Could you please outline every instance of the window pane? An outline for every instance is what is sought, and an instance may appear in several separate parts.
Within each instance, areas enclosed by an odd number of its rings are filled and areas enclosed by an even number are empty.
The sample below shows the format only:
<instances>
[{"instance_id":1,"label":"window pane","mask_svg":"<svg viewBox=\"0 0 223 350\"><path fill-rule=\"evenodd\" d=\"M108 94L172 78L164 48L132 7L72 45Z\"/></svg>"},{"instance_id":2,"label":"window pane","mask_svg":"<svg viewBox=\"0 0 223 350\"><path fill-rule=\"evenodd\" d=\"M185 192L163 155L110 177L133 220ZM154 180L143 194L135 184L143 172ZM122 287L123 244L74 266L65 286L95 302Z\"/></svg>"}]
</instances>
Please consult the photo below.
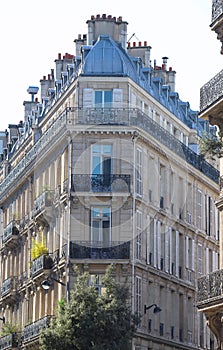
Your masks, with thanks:
<instances>
[{"instance_id":1,"label":"window pane","mask_svg":"<svg viewBox=\"0 0 223 350\"><path fill-rule=\"evenodd\" d=\"M104 219L106 216L110 221L110 208L104 208L102 209L103 215Z\"/></svg>"},{"instance_id":2,"label":"window pane","mask_svg":"<svg viewBox=\"0 0 223 350\"><path fill-rule=\"evenodd\" d=\"M100 241L100 222L95 220L94 220L92 224L93 228L92 226L92 241L96 241L96 242Z\"/></svg>"},{"instance_id":3,"label":"window pane","mask_svg":"<svg viewBox=\"0 0 223 350\"><path fill-rule=\"evenodd\" d=\"M108 158L104 160L103 163L103 174L106 175L110 175L111 173L111 158Z\"/></svg>"},{"instance_id":4,"label":"window pane","mask_svg":"<svg viewBox=\"0 0 223 350\"><path fill-rule=\"evenodd\" d=\"M104 91L104 103L111 103L112 101L112 91Z\"/></svg>"},{"instance_id":5,"label":"window pane","mask_svg":"<svg viewBox=\"0 0 223 350\"><path fill-rule=\"evenodd\" d=\"M97 144L95 144L91 147L93 148L93 153L101 153L101 145Z\"/></svg>"},{"instance_id":6,"label":"window pane","mask_svg":"<svg viewBox=\"0 0 223 350\"><path fill-rule=\"evenodd\" d=\"M92 210L93 218L100 218L101 214L100 216L100 208L95 208Z\"/></svg>"},{"instance_id":7,"label":"window pane","mask_svg":"<svg viewBox=\"0 0 223 350\"><path fill-rule=\"evenodd\" d=\"M99 156L94 156L92 160L92 174L100 174L101 172L101 166L100 162L101 160Z\"/></svg>"},{"instance_id":8,"label":"window pane","mask_svg":"<svg viewBox=\"0 0 223 350\"><path fill-rule=\"evenodd\" d=\"M112 145L103 145L103 152L106 154L111 154L112 152Z\"/></svg>"},{"instance_id":9,"label":"window pane","mask_svg":"<svg viewBox=\"0 0 223 350\"><path fill-rule=\"evenodd\" d=\"M110 240L110 221L103 221L103 235L102 239L103 243L108 244Z\"/></svg>"},{"instance_id":10,"label":"window pane","mask_svg":"<svg viewBox=\"0 0 223 350\"><path fill-rule=\"evenodd\" d=\"M102 91L95 91L95 104L102 104Z\"/></svg>"}]
</instances>

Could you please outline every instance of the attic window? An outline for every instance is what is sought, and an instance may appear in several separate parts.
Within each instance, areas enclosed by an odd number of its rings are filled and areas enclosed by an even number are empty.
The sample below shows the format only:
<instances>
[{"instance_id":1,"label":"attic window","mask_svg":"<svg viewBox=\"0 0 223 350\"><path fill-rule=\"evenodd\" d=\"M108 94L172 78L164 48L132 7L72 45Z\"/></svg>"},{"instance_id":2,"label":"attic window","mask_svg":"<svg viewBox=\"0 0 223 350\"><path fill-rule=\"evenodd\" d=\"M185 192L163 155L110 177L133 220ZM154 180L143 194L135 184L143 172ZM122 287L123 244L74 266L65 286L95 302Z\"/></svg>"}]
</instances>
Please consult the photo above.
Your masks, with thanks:
<instances>
[{"instance_id":1,"label":"attic window","mask_svg":"<svg viewBox=\"0 0 223 350\"><path fill-rule=\"evenodd\" d=\"M94 102L95 106L99 107L103 107L107 106L107 107L111 106L112 102L112 90L97 90L96 92L95 90Z\"/></svg>"}]
</instances>

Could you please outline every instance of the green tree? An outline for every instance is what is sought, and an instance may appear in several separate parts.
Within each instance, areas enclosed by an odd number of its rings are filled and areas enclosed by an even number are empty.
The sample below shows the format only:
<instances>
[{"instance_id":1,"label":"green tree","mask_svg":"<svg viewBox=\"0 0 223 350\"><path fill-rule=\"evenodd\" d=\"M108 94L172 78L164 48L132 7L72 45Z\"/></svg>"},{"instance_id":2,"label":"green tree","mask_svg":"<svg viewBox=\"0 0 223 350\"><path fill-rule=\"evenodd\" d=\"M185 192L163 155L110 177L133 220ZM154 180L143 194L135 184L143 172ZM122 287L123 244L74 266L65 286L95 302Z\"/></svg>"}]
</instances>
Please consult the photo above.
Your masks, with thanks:
<instances>
[{"instance_id":1,"label":"green tree","mask_svg":"<svg viewBox=\"0 0 223 350\"><path fill-rule=\"evenodd\" d=\"M57 317L53 320L48 328L42 332L40 339L40 350L84 350L88 349L97 350L127 350L131 349L131 341L134 335L139 318L131 313L131 307L129 301L129 288L128 283L122 284L117 283L112 276L112 267L109 267L103 279L103 292L100 296L95 287L89 284L89 273L78 273L77 279L74 288L71 292L70 301L68 302L63 301L59 303L58 308Z\"/></svg>"},{"instance_id":2,"label":"green tree","mask_svg":"<svg viewBox=\"0 0 223 350\"><path fill-rule=\"evenodd\" d=\"M217 158L218 158L222 157L223 151L223 143L221 134L211 133L204 133L201 139L200 138L199 146L200 154L205 158L214 160Z\"/></svg>"}]
</instances>

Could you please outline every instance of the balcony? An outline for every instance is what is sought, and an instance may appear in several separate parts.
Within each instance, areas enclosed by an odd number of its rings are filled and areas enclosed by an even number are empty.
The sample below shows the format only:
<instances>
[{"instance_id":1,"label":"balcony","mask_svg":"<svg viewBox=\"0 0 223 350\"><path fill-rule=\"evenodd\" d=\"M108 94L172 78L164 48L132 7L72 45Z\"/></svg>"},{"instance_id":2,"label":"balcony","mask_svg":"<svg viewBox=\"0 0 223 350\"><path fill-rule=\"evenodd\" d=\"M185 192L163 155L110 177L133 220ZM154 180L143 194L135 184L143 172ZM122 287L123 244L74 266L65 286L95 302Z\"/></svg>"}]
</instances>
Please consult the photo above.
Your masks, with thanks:
<instances>
[{"instance_id":1,"label":"balcony","mask_svg":"<svg viewBox=\"0 0 223 350\"><path fill-rule=\"evenodd\" d=\"M22 159L10 172L0 184L0 199L2 199L6 196L11 185L21 177L25 172L28 166L44 152L49 146L54 138L62 132L62 130L67 130L66 127L72 127L76 125L83 126L83 128L88 128L97 125L98 128L109 126L121 126L122 128L129 127L134 129L137 128L143 130L153 137L164 146L167 147L185 161L193 166L215 182L218 182L219 173L214 167L209 164L205 165L205 161L198 155L163 128L141 110L136 108L111 108L103 109L103 113L98 112L98 109L90 108L81 108L69 107L64 110L41 137L37 140L35 144L26 154ZM38 209L38 205L36 211L34 207L33 215Z\"/></svg>"},{"instance_id":2,"label":"balcony","mask_svg":"<svg viewBox=\"0 0 223 350\"><path fill-rule=\"evenodd\" d=\"M203 308L209 307L216 304L216 306L223 301L223 283L222 285L223 277L223 269L222 269L209 274L198 279L197 303L198 308L202 309Z\"/></svg>"},{"instance_id":3,"label":"balcony","mask_svg":"<svg viewBox=\"0 0 223 350\"><path fill-rule=\"evenodd\" d=\"M77 241L73 242L70 242L70 258L75 259L130 259L130 241L126 242L118 242L112 241L106 244L102 242Z\"/></svg>"},{"instance_id":4,"label":"balcony","mask_svg":"<svg viewBox=\"0 0 223 350\"><path fill-rule=\"evenodd\" d=\"M1 292L1 296L2 298L6 296L11 293L14 294L15 294L17 287L17 278L13 276L8 278L2 282Z\"/></svg>"},{"instance_id":5,"label":"balcony","mask_svg":"<svg viewBox=\"0 0 223 350\"><path fill-rule=\"evenodd\" d=\"M212 19L211 28L217 35L217 39L220 40L221 44L221 54L223 54L223 1L221 0L212 0Z\"/></svg>"},{"instance_id":6,"label":"balcony","mask_svg":"<svg viewBox=\"0 0 223 350\"><path fill-rule=\"evenodd\" d=\"M97 174L93 175L85 174L72 174L72 179L71 190L75 192L111 192L130 193L130 175L122 174L113 174L109 175Z\"/></svg>"},{"instance_id":7,"label":"balcony","mask_svg":"<svg viewBox=\"0 0 223 350\"><path fill-rule=\"evenodd\" d=\"M3 240L3 244L6 244L13 247L14 246L17 244L18 237L19 233L19 231L16 225L16 222L13 220L4 228L2 242Z\"/></svg>"},{"instance_id":8,"label":"balcony","mask_svg":"<svg viewBox=\"0 0 223 350\"><path fill-rule=\"evenodd\" d=\"M35 341L39 337L41 330L42 330L48 327L50 320L50 316L47 316L34 322L26 326L25 327L23 333L23 342L24 344L31 341Z\"/></svg>"},{"instance_id":9,"label":"balcony","mask_svg":"<svg viewBox=\"0 0 223 350\"><path fill-rule=\"evenodd\" d=\"M36 276L45 270L51 269L53 265L53 260L51 256L49 255L42 255L32 261L32 265L30 269L30 277L34 277Z\"/></svg>"},{"instance_id":10,"label":"balcony","mask_svg":"<svg viewBox=\"0 0 223 350\"><path fill-rule=\"evenodd\" d=\"M200 89L200 116L203 118L208 119L210 115L213 118L218 118L219 115L221 115L220 110L222 109L223 95L223 70L222 70L217 74L208 82Z\"/></svg>"},{"instance_id":11,"label":"balcony","mask_svg":"<svg viewBox=\"0 0 223 350\"><path fill-rule=\"evenodd\" d=\"M0 338L0 350L4 350L8 349L17 348L18 346L18 335L15 333L11 333L13 334L10 334Z\"/></svg>"},{"instance_id":12,"label":"balcony","mask_svg":"<svg viewBox=\"0 0 223 350\"><path fill-rule=\"evenodd\" d=\"M222 18L223 10L223 1L221 0L212 0L212 25L213 25L215 21L220 19L221 16Z\"/></svg>"},{"instance_id":13,"label":"balcony","mask_svg":"<svg viewBox=\"0 0 223 350\"><path fill-rule=\"evenodd\" d=\"M53 196L54 192L52 191L46 190L34 200L34 205L32 213L32 217L34 218L35 217L44 211L47 216L46 210L47 208L51 208L53 203Z\"/></svg>"}]
</instances>

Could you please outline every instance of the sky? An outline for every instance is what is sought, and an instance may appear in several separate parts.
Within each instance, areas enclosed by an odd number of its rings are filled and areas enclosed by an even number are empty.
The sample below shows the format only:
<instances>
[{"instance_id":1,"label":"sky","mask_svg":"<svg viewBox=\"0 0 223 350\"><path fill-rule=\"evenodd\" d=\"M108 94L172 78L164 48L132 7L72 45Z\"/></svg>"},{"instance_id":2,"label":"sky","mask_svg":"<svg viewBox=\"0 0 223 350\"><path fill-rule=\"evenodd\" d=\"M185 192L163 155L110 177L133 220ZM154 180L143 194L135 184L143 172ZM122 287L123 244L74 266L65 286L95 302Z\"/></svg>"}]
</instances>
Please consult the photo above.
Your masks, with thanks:
<instances>
[{"instance_id":1,"label":"sky","mask_svg":"<svg viewBox=\"0 0 223 350\"><path fill-rule=\"evenodd\" d=\"M176 89L181 100L189 102L191 109L199 111L199 102L200 88L220 71L223 67L223 57L220 53L221 44L216 35L210 28L211 18L212 0L140 0L131 2L116 0L87 0L83 1L67 0L60 1L54 0L39 0L35 2L28 0L10 0L0 2L0 28L1 34L0 45L1 87L0 130L5 130L9 124L15 124L24 119L24 109L23 102L31 100L27 90L29 86L40 86L40 80L47 75L56 67L54 62L60 52L63 56L67 52L71 54L75 53L74 40L81 34L87 34L87 26L86 21L90 19L91 15L104 14L116 17L122 16L123 21L128 21L128 39L134 34L131 42L146 41L151 47L151 61L156 60L157 65L161 65L163 55L168 57L168 66L176 71Z\"/></svg>"}]
</instances>

